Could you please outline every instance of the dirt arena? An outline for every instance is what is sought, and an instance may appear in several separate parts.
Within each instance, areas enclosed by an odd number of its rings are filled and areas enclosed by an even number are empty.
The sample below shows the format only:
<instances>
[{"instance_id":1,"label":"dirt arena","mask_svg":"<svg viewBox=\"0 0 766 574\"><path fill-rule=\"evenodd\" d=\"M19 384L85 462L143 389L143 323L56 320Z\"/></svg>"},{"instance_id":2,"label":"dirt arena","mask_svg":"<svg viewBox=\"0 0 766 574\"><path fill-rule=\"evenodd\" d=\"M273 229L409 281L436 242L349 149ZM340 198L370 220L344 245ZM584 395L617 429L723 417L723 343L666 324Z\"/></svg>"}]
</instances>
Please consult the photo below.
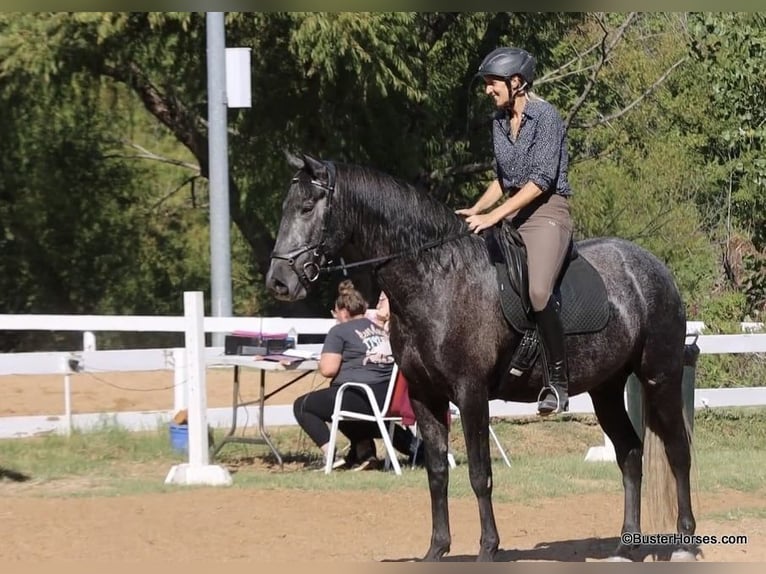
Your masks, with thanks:
<instances>
[{"instance_id":1,"label":"dirt arena","mask_svg":"<svg viewBox=\"0 0 766 574\"><path fill-rule=\"evenodd\" d=\"M134 561L156 560L177 562L206 560L299 562L409 561L423 556L430 538L430 511L425 479L422 488L373 493L344 491L315 493L292 490L212 489L111 497L32 496L34 484L0 481L0 562L45 560ZM534 501L527 504L495 503L495 510L501 541L497 561L596 561L605 559L616 544L622 516L622 496L607 493ZM766 561L766 519L751 517L732 519L706 517L764 508L762 493L729 492L697 495L698 535L746 534L749 543L735 546L703 545L702 561L751 562ZM78 375L72 380L74 412L167 409L172 405L172 373ZM0 377L0 416L60 413L64 409L61 377L24 377ZM474 560L478 547L478 514L474 498L450 499L453 544L448 560ZM210 408L231 405L231 372L210 370L207 381ZM297 395L321 384L323 379L310 377L279 394L270 402L287 404ZM253 396L257 382L254 373L243 375L243 396ZM635 558L650 561L658 549L647 548ZM271 377L270 388L280 385L279 377ZM167 468L158 466L158 481Z\"/></svg>"}]
</instances>

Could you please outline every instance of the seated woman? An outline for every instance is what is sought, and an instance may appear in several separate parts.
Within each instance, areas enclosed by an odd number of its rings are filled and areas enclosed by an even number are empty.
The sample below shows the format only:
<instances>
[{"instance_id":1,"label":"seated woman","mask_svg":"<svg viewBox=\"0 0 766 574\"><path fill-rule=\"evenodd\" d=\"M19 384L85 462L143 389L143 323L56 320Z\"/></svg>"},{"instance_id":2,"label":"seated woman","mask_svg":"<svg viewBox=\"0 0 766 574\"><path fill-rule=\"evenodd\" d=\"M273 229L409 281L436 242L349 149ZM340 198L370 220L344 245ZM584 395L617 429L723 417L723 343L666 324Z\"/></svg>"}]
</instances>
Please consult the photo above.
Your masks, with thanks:
<instances>
[{"instance_id":1,"label":"seated woman","mask_svg":"<svg viewBox=\"0 0 766 574\"><path fill-rule=\"evenodd\" d=\"M354 288L351 280L341 282L333 311L338 324L331 328L325 339L319 363L319 370L322 375L332 379L329 387L311 392L300 397L294 403L294 415L300 426L322 451L326 457L330 435L328 425L331 420L335 398L339 387L346 382L355 382L367 384L373 393L380 408L385 400L394 363L386 331L380 326L366 317L367 304L361 293ZM347 458L336 458L333 468L347 467L362 470L377 467L377 460L374 439L377 428L376 424L359 421L340 421L339 430L350 440L351 446ZM350 389L345 392L342 405L344 409L372 414L372 409L366 395L358 389ZM398 426L393 441L395 448L408 455L412 435Z\"/></svg>"}]
</instances>

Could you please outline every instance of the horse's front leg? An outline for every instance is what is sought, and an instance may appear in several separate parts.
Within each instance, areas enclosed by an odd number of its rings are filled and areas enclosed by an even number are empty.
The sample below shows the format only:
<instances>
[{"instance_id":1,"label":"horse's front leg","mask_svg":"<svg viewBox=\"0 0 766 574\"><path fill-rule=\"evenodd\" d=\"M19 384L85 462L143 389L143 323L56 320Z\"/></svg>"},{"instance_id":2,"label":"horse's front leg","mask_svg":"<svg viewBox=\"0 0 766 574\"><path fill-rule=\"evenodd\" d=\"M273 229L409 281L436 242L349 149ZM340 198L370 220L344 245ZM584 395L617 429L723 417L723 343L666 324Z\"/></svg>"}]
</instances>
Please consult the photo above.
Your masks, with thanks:
<instances>
[{"instance_id":1,"label":"horse's front leg","mask_svg":"<svg viewBox=\"0 0 766 574\"><path fill-rule=\"evenodd\" d=\"M470 482L478 503L481 529L480 550L476 561L493 561L499 545L499 538L492 505L492 474L489 444L489 407L487 395L468 385L458 402L468 458Z\"/></svg>"},{"instance_id":2,"label":"horse's front leg","mask_svg":"<svg viewBox=\"0 0 766 574\"><path fill-rule=\"evenodd\" d=\"M436 401L427 405L411 395L411 401L425 449L425 464L427 472L431 502L432 520L432 533L430 546L424 558L427 561L437 561L450 550L451 540L448 505L448 494L449 472L447 459L448 449L448 430L447 425L448 401Z\"/></svg>"}]
</instances>

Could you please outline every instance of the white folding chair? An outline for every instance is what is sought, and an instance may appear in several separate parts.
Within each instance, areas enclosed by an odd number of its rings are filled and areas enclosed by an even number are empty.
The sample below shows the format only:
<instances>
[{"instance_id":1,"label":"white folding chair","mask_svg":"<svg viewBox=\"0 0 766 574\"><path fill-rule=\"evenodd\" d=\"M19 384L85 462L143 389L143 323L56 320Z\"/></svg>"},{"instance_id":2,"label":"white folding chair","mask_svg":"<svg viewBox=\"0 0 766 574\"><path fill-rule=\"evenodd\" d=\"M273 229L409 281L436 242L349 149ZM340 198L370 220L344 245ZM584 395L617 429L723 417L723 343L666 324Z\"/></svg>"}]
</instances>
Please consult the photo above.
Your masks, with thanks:
<instances>
[{"instance_id":1,"label":"white folding chair","mask_svg":"<svg viewBox=\"0 0 766 574\"><path fill-rule=\"evenodd\" d=\"M387 459L394 468L394 472L398 475L402 473L392 441L394 426L397 422L401 422L401 416L390 416L388 413L396 384L398 372L398 366L394 364L385 399L382 408L378 407L375 397L369 385L361 383L351 382L343 383L337 393L334 405L330 435L325 464L325 474L329 474L332 470L337 440L338 427L340 420L349 420L377 422L386 450ZM352 388L357 388L365 393L374 414L363 413L342 409L342 399L345 392ZM386 430L386 423L390 425Z\"/></svg>"}]
</instances>

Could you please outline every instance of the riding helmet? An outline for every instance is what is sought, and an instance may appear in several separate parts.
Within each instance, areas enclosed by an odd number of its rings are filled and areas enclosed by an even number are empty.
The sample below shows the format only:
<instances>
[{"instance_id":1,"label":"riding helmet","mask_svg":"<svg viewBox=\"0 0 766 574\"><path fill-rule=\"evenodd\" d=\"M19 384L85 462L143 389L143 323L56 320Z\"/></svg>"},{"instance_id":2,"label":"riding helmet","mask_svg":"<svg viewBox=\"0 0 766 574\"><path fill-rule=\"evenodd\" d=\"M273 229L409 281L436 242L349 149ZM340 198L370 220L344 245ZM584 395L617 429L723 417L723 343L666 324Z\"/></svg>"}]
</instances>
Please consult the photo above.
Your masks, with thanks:
<instances>
[{"instance_id":1,"label":"riding helmet","mask_svg":"<svg viewBox=\"0 0 766 574\"><path fill-rule=\"evenodd\" d=\"M496 76L508 80L515 75L520 75L529 88L534 83L536 63L535 58L529 53L523 49L511 47L510 48L502 47L494 50L487 55L480 65L476 75L481 77L490 76Z\"/></svg>"}]
</instances>

